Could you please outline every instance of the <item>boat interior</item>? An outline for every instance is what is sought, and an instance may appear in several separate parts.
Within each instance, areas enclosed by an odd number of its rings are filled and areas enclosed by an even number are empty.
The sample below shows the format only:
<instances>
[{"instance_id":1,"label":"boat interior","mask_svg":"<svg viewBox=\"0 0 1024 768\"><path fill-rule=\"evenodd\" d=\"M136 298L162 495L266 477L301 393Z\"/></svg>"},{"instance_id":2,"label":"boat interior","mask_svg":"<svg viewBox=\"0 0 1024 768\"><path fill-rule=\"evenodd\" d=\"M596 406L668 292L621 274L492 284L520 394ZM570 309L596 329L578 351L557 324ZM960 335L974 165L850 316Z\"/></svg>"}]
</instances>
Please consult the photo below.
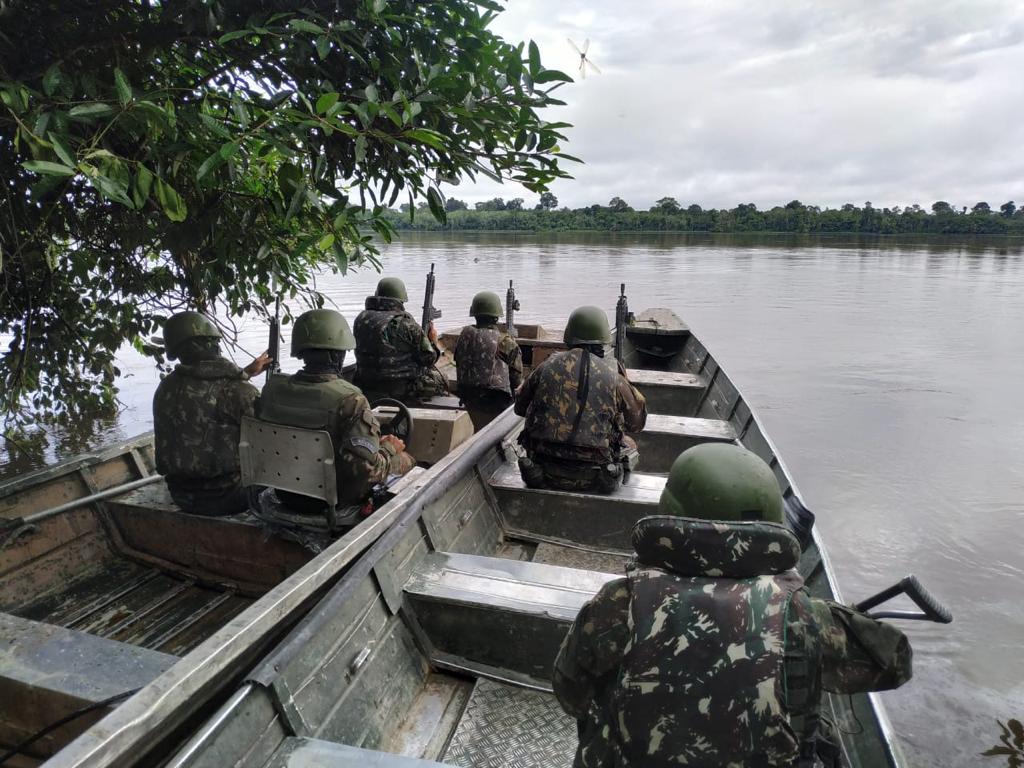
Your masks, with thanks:
<instances>
[{"instance_id":1,"label":"boat interior","mask_svg":"<svg viewBox=\"0 0 1024 768\"><path fill-rule=\"evenodd\" d=\"M103 711L59 729L33 747L32 757L44 759L80 732L81 737L54 762L59 765L88 765L86 757L101 749L109 764L283 768L446 765L488 767L570 766L576 747L576 723L561 711L551 691L551 669L561 641L581 606L606 582L622 575L631 555L630 532L636 520L655 511L672 459L692 445L710 441L739 442L769 463L780 482L788 515L806 546L799 568L813 593L833 597L827 564L809 528L809 515L757 418L709 352L671 312L655 309L641 314L629 329L625 359L630 378L647 398L649 418L637 439L641 463L612 495L530 489L519 478L515 445L523 421L510 410L404 486L387 505L389 523L336 578L284 622L282 631L238 673L178 706L166 729L128 736L131 723L143 720L134 700L109 716L104 729L86 729ZM308 562L310 555L297 543L275 538L255 524L184 516L167 505L159 483L59 517L0 551L0 594L6 631L0 634L0 694L18 705L4 707L0 743L10 744L70 709L146 684L226 620L258 615L262 594ZM851 766L890 765L885 737L868 697L832 702L832 715L842 723L860 719L862 736L843 740ZM151 450L142 443L117 455L124 464L106 484L152 472ZM15 509L0 497L0 515L25 515L20 498ZM172 706L155 694L138 707ZM179 665L218 663L192 654ZM32 636L33 642L5 641L12 631ZM60 502L50 498L34 503L37 510ZM73 471L83 483L92 471Z\"/></svg>"},{"instance_id":2,"label":"boat interior","mask_svg":"<svg viewBox=\"0 0 1024 768\"><path fill-rule=\"evenodd\" d=\"M235 693L166 764L211 768L228 764L271 768L446 765L485 768L571 766L576 748L576 723L562 711L551 691L551 673L558 647L581 606L606 582L623 574L631 553L630 532L635 521L654 512L672 460L685 448L707 441L740 441L771 464L784 490L788 515L795 520L809 516L749 408L701 344L686 332L657 343L677 346L667 355L644 354L634 343L630 360L648 365L628 373L648 399L648 426L637 436L641 465L610 495L530 489L520 479L514 446L523 422L508 411L477 438L488 443L469 462L453 463L432 480L442 491L420 504L411 496L397 521L345 575L316 608L250 673ZM817 546L809 539L799 568L815 592L830 594ZM854 765L886 765L887 759L866 741L846 746Z\"/></svg>"}]
</instances>

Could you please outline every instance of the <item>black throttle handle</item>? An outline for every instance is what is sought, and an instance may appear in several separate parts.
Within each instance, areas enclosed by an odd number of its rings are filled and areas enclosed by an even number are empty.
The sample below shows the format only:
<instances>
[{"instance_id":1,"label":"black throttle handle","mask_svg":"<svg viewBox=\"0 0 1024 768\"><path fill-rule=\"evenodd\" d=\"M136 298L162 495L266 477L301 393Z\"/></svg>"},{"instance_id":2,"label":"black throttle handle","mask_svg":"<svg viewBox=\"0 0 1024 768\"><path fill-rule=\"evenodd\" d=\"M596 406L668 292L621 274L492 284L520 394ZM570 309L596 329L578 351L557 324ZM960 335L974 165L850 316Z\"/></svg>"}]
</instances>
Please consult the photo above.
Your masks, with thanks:
<instances>
[{"instance_id":1,"label":"black throttle handle","mask_svg":"<svg viewBox=\"0 0 1024 768\"><path fill-rule=\"evenodd\" d=\"M906 594L923 612L917 613L902 611L884 611L868 614L873 618L880 619L885 618L919 620L925 620L947 624L952 622L953 618L949 609L944 606L911 574L896 584L854 605L859 611L866 612L900 594Z\"/></svg>"}]
</instances>

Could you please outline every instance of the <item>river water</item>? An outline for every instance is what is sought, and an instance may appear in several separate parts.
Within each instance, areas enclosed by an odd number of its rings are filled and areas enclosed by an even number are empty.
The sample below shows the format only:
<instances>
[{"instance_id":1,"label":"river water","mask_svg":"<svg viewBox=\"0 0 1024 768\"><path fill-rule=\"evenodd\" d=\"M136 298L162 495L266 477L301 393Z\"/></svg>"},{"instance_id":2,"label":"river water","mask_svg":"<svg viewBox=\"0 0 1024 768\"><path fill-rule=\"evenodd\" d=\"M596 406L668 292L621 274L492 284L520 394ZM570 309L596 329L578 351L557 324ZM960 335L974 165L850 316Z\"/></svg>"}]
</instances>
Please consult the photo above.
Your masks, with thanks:
<instances>
[{"instance_id":1,"label":"river water","mask_svg":"<svg viewBox=\"0 0 1024 768\"><path fill-rule=\"evenodd\" d=\"M1004 765L1005 758L981 758L978 753L998 742L997 718L1024 717L1024 534L1024 411L1019 400L1024 373L1024 242L999 240L956 241L744 236L479 234L406 236L384 253L388 273L405 277L417 317L425 272L436 263L441 329L464 324L472 295L483 288L503 293L512 278L523 306L519 319L560 328L574 305L593 303L613 312L620 282L626 282L631 309L669 306L691 325L758 411L819 522L846 599L869 595L911 572L954 610L951 626L906 623L915 651L915 679L902 689L882 696L908 757L915 766ZM152 365L130 353L123 357L122 414L81 434L56 434L49 458L58 458L150 428L149 405L156 379ZM323 279L320 287L351 321L380 275L367 271ZM252 354L265 348L265 325L250 320L240 325L240 346Z\"/></svg>"}]
</instances>

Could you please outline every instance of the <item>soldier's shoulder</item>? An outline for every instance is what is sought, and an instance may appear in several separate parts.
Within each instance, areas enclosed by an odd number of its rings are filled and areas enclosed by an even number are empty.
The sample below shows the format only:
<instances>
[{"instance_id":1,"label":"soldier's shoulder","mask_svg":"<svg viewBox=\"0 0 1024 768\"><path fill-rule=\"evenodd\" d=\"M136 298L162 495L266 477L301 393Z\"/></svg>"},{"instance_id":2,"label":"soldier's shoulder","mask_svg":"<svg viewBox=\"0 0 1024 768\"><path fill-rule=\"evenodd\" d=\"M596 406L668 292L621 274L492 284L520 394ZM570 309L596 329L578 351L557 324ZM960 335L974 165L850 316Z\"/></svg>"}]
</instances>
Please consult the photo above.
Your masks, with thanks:
<instances>
[{"instance_id":1,"label":"soldier's shoulder","mask_svg":"<svg viewBox=\"0 0 1024 768\"><path fill-rule=\"evenodd\" d=\"M506 332L503 332L499 340L499 350L506 353L518 351L518 344L514 338Z\"/></svg>"}]
</instances>

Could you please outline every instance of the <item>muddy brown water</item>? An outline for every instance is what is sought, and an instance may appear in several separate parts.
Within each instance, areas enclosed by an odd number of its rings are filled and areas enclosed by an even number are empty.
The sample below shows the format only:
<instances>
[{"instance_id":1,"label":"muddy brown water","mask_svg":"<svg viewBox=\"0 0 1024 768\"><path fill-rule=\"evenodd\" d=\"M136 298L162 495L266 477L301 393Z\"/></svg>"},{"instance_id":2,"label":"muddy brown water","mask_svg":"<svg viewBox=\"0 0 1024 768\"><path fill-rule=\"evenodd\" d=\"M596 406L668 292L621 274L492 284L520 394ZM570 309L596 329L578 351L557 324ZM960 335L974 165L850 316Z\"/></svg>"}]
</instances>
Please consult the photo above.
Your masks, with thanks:
<instances>
[{"instance_id":1,"label":"muddy brown water","mask_svg":"<svg viewBox=\"0 0 1024 768\"><path fill-rule=\"evenodd\" d=\"M512 278L523 307L519 319L560 328L572 307L589 302L613 311L620 281L626 282L631 308L670 306L691 325L759 412L819 522L846 599L867 596L911 571L953 609L953 625L906 624L915 649L915 680L883 698L910 763L917 766L1004 765L1005 758L981 758L978 753L998 742L997 718L1024 717L1024 408L1024 242L1017 240L962 240L664 235L542 235L409 235L386 250L387 271L407 279L414 315L419 316L425 272L436 263L441 329L464 324L472 294L484 288L503 293ZM117 418L52 436L47 460L55 460L151 428L149 405L157 377L149 362L127 352L123 357L122 411ZM368 270L322 280L321 288L351 320L379 276ZM253 354L265 347L265 326L252 320L240 323L240 347ZM0 451L0 477L32 467Z\"/></svg>"}]
</instances>

